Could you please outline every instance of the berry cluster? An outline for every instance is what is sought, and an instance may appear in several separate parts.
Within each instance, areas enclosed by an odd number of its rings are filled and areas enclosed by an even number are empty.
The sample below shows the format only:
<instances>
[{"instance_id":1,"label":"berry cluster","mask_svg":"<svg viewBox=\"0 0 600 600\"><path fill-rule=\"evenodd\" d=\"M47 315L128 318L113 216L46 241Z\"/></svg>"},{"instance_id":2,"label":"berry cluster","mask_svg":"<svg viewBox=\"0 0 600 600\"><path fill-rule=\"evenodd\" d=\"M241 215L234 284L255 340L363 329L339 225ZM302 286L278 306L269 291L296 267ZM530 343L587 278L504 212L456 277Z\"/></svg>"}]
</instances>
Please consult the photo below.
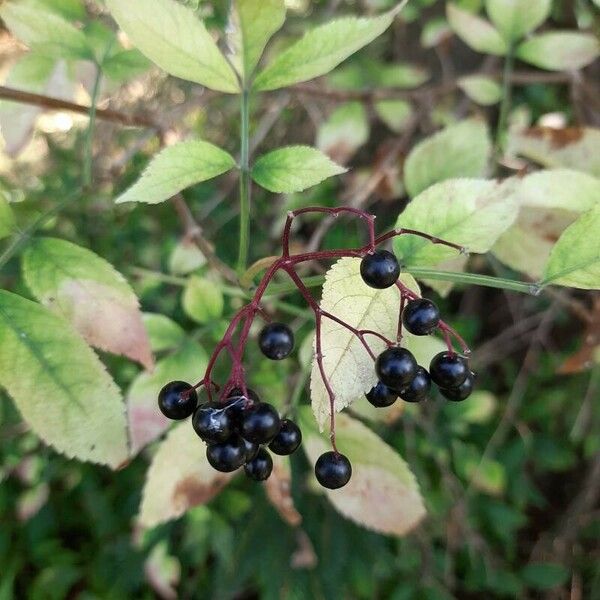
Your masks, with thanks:
<instances>
[{"instance_id":1,"label":"berry cluster","mask_svg":"<svg viewBox=\"0 0 600 600\"><path fill-rule=\"evenodd\" d=\"M420 236L435 244L443 244L463 252L462 247L418 231L398 228L377 237L374 226L375 217L359 209L310 207L288 213L282 239L282 254L267 268L250 301L234 315L223 337L213 351L202 379L195 386L179 381L171 382L162 389L159 396L159 409L169 418L179 420L192 416L193 429L207 445L206 453L209 463L218 471L231 472L243 466L248 478L261 481L269 477L273 464L269 450L280 455L290 455L301 445L302 435L300 429L291 419L281 417L273 406L260 400L257 394L247 387L243 361L244 352L255 317L259 315L268 321L259 334L258 344L263 354L271 360L281 360L290 355L294 346L294 333L284 324L271 322L260 302L276 273L286 273L315 315L315 361L329 397L331 450L322 454L315 463L315 476L321 485L330 489L337 489L347 484L352 474L351 462L336 447L335 424L335 395L324 368L321 333L323 319L330 319L350 331L360 342L373 360L379 381L365 396L376 407L390 406L399 397L408 402L418 402L428 395L433 380L446 398L456 401L465 399L472 391L474 378L464 357L454 351L451 336L461 345L463 356L470 352L461 337L442 321L435 303L419 297L399 280L401 268L394 254L376 247L394 237L405 234ZM338 259L344 257L361 258L360 272L365 283L373 288L382 289L395 286L401 296L397 338L392 341L376 331L356 328L321 307L296 272L297 265L313 261ZM289 238L294 219L304 213L325 213L335 217L341 214L350 214L366 221L370 241L362 247L291 254ZM444 337L448 350L434 357L428 371L417 363L413 355L401 345L403 328L415 335L428 335L438 330ZM212 379L215 365L221 353L227 353L231 361L230 376L222 388ZM385 342L386 349L376 357L367 340L368 335ZM208 401L199 404L197 389L204 386ZM220 394L216 401L211 397L215 390Z\"/></svg>"}]
</instances>

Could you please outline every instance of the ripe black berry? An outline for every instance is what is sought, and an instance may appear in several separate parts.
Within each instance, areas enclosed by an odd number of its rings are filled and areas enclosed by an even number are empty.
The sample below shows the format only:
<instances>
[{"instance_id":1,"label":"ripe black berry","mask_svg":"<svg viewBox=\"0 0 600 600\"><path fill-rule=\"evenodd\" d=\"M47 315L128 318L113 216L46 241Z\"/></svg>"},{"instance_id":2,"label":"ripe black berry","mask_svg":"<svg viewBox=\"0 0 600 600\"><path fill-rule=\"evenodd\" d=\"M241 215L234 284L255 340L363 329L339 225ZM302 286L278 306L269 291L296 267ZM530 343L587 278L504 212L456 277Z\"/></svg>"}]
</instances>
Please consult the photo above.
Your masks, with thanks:
<instances>
[{"instance_id":1,"label":"ripe black berry","mask_svg":"<svg viewBox=\"0 0 600 600\"><path fill-rule=\"evenodd\" d=\"M161 390L158 397L158 404L161 411L167 418L175 420L182 420L190 416L194 411L196 407L198 399L195 389L188 383L181 381L172 381L164 386Z\"/></svg>"},{"instance_id":2,"label":"ripe black berry","mask_svg":"<svg viewBox=\"0 0 600 600\"><path fill-rule=\"evenodd\" d=\"M315 474L318 481L323 487L330 489L337 489L346 485L350 479L352 474L352 469L351 464L347 457L339 453L332 451L328 451L321 455L316 462L315 467Z\"/></svg>"},{"instance_id":3,"label":"ripe black berry","mask_svg":"<svg viewBox=\"0 0 600 600\"><path fill-rule=\"evenodd\" d=\"M192 420L192 426L200 438L207 443L211 444L223 442L229 438L232 432L231 422L228 412L227 407L213 403L207 403L198 407L195 411Z\"/></svg>"},{"instance_id":4,"label":"ripe black berry","mask_svg":"<svg viewBox=\"0 0 600 600\"><path fill-rule=\"evenodd\" d=\"M289 327L282 323L270 323L261 330L259 337L259 346L263 354L268 358L274 360L281 360L287 357L291 352L294 346L294 337L293 333Z\"/></svg>"},{"instance_id":5,"label":"ripe black berry","mask_svg":"<svg viewBox=\"0 0 600 600\"><path fill-rule=\"evenodd\" d=\"M377 358L375 368L380 381L388 387L394 390L402 390L412 381L417 371L418 366L416 360L410 351L405 348L395 347L391 347L382 352Z\"/></svg>"},{"instance_id":6,"label":"ripe black berry","mask_svg":"<svg viewBox=\"0 0 600 600\"><path fill-rule=\"evenodd\" d=\"M455 353L444 351L434 356L430 364L430 370L431 379L441 388L452 388L460 386L465 380L470 373L467 362L464 358Z\"/></svg>"},{"instance_id":7,"label":"ripe black berry","mask_svg":"<svg viewBox=\"0 0 600 600\"><path fill-rule=\"evenodd\" d=\"M259 444L251 442L242 438L244 443L245 451L245 462L248 462L254 459L258 452L260 448Z\"/></svg>"},{"instance_id":8,"label":"ripe black berry","mask_svg":"<svg viewBox=\"0 0 600 600\"><path fill-rule=\"evenodd\" d=\"M399 395L404 401L411 402L418 402L426 398L429 393L431 386L431 379L429 374L426 369L419 365L415 376L406 388L400 391Z\"/></svg>"},{"instance_id":9,"label":"ripe black berry","mask_svg":"<svg viewBox=\"0 0 600 600\"><path fill-rule=\"evenodd\" d=\"M271 405L267 403L261 403L244 412L240 432L246 440L260 444L265 444L271 441L277 434L280 428L280 418L275 408Z\"/></svg>"},{"instance_id":10,"label":"ripe black berry","mask_svg":"<svg viewBox=\"0 0 600 600\"><path fill-rule=\"evenodd\" d=\"M247 395L245 396L241 388L235 388L229 392L227 400L227 410L231 423L231 428L234 430L238 430L241 426L243 418L244 412L255 404L260 402L258 395L254 390L247 388Z\"/></svg>"},{"instance_id":11,"label":"ripe black berry","mask_svg":"<svg viewBox=\"0 0 600 600\"><path fill-rule=\"evenodd\" d=\"M410 333L420 336L431 334L439 324L440 318L439 308L430 300L423 298L422 299L410 300L404 309L402 315L403 324Z\"/></svg>"},{"instance_id":12,"label":"ripe black berry","mask_svg":"<svg viewBox=\"0 0 600 600\"><path fill-rule=\"evenodd\" d=\"M475 381L475 377L473 373L469 373L469 374L463 383L456 387L446 388L440 388L440 393L449 400L457 402L464 400L469 397L473 390Z\"/></svg>"},{"instance_id":13,"label":"ripe black berry","mask_svg":"<svg viewBox=\"0 0 600 600\"><path fill-rule=\"evenodd\" d=\"M264 481L270 476L273 466L273 462L271 456L264 448L260 448L256 456L250 461L245 464L244 469L247 476L252 479L258 481Z\"/></svg>"},{"instance_id":14,"label":"ripe black berry","mask_svg":"<svg viewBox=\"0 0 600 600\"><path fill-rule=\"evenodd\" d=\"M394 254L386 250L378 250L370 254L365 255L361 261L360 270L361 276L364 282L369 286L378 289L383 289L392 286L398 279L400 272L400 266L397 259Z\"/></svg>"},{"instance_id":15,"label":"ripe black berry","mask_svg":"<svg viewBox=\"0 0 600 600\"><path fill-rule=\"evenodd\" d=\"M243 439L238 435L234 434L227 441L220 443L207 446L206 454L208 461L214 469L223 472L230 472L235 470L244 464L246 457L245 447Z\"/></svg>"},{"instance_id":16,"label":"ripe black berry","mask_svg":"<svg viewBox=\"0 0 600 600\"><path fill-rule=\"evenodd\" d=\"M228 394L228 398L247 398L252 401L256 403L260 402L260 398L254 390L250 388L246 388L247 392L247 396L245 396L243 390L239 387L234 387Z\"/></svg>"},{"instance_id":17,"label":"ripe black berry","mask_svg":"<svg viewBox=\"0 0 600 600\"><path fill-rule=\"evenodd\" d=\"M302 439L301 429L292 421L288 419L282 420L280 429L269 445L269 447L275 454L282 455L290 455L300 446Z\"/></svg>"},{"instance_id":18,"label":"ripe black berry","mask_svg":"<svg viewBox=\"0 0 600 600\"><path fill-rule=\"evenodd\" d=\"M397 400L398 394L379 381L365 396L372 405L379 408L387 407L393 404Z\"/></svg>"}]
</instances>

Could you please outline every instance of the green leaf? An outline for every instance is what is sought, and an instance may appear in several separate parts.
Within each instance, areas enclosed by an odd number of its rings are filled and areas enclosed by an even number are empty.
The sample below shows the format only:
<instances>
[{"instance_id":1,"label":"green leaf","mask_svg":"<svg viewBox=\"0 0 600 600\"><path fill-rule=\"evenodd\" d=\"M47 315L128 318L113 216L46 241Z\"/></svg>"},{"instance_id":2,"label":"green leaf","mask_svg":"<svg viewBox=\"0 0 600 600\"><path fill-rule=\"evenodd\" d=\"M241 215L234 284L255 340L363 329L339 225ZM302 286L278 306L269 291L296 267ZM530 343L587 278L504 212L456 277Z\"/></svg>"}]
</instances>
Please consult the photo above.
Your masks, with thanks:
<instances>
[{"instance_id":1,"label":"green leaf","mask_svg":"<svg viewBox=\"0 0 600 600\"><path fill-rule=\"evenodd\" d=\"M148 470L144 487L138 522L142 527L150 528L181 516L190 508L208 502L221 491L235 474L229 473L220 473L211 467L206 458L206 446L200 442L189 420L174 426L156 453Z\"/></svg>"},{"instance_id":2,"label":"green leaf","mask_svg":"<svg viewBox=\"0 0 600 600\"><path fill-rule=\"evenodd\" d=\"M137 298L124 277L106 261L90 251L64 240L49 238L32 239L23 256L23 276L28 287L40 302L69 321L88 343L103 350L123 355L139 362L147 368L153 368L153 359L147 334L143 326Z\"/></svg>"},{"instance_id":3,"label":"green leaf","mask_svg":"<svg viewBox=\"0 0 600 600\"><path fill-rule=\"evenodd\" d=\"M43 7L44 9L57 14L68 20L81 21L85 20L87 15L84 3L79 0L32 0L32 4L36 4Z\"/></svg>"},{"instance_id":4,"label":"green leaf","mask_svg":"<svg viewBox=\"0 0 600 600\"><path fill-rule=\"evenodd\" d=\"M375 103L374 107L378 116L393 132L402 132L406 126L410 121L413 111L411 104L403 100L384 100Z\"/></svg>"},{"instance_id":5,"label":"green leaf","mask_svg":"<svg viewBox=\"0 0 600 600\"><path fill-rule=\"evenodd\" d=\"M156 204L165 201L180 191L189 186L215 177L228 171L235 166L235 161L232 156L225 151L207 142L199 140L190 140L177 143L164 149L153 158L139 180L116 199L115 203L134 202L143 202L151 204Z\"/></svg>"},{"instance_id":6,"label":"green leaf","mask_svg":"<svg viewBox=\"0 0 600 600\"><path fill-rule=\"evenodd\" d=\"M487 21L465 10L458 8L456 5L448 3L447 6L447 17L450 25L454 32L469 46L478 52L483 53L504 56L507 51L507 45L505 41L498 31Z\"/></svg>"},{"instance_id":7,"label":"green leaf","mask_svg":"<svg viewBox=\"0 0 600 600\"><path fill-rule=\"evenodd\" d=\"M117 82L126 82L135 77L147 71L151 64L148 60L139 50L132 48L133 49L120 50L103 61L102 68L103 73L107 78Z\"/></svg>"},{"instance_id":8,"label":"green leaf","mask_svg":"<svg viewBox=\"0 0 600 600\"><path fill-rule=\"evenodd\" d=\"M124 408L119 390L95 354L63 319L38 304L0 289L0 381L14 400L24 418L36 434L47 443L68 456L117 468L126 460L128 455Z\"/></svg>"},{"instance_id":9,"label":"green leaf","mask_svg":"<svg viewBox=\"0 0 600 600\"><path fill-rule=\"evenodd\" d=\"M502 88L496 81L486 76L473 75L471 76L463 77L458 80L458 85L471 100L483 106L487 106L495 104L501 100L502 94Z\"/></svg>"},{"instance_id":10,"label":"green leaf","mask_svg":"<svg viewBox=\"0 0 600 600\"><path fill-rule=\"evenodd\" d=\"M543 33L529 38L517 47L516 55L522 60L543 69L559 71L579 69L593 62L600 54L600 46L596 37L591 34L569 31L557 31Z\"/></svg>"},{"instance_id":11,"label":"green leaf","mask_svg":"<svg viewBox=\"0 0 600 600\"><path fill-rule=\"evenodd\" d=\"M347 58L382 34L391 24L399 9L395 9L377 17L369 18L348 17L339 19L317 27L305 33L303 37L280 54L257 76L253 87L257 90L271 90L306 81L327 73Z\"/></svg>"},{"instance_id":12,"label":"green leaf","mask_svg":"<svg viewBox=\"0 0 600 600\"><path fill-rule=\"evenodd\" d=\"M475 177L484 175L491 152L491 143L487 128L484 122L474 119L468 119L457 124L451 125L416 145L407 157L404 167L404 176L406 188L411 196L415 196L433 184L448 179L459 177Z\"/></svg>"},{"instance_id":13,"label":"green leaf","mask_svg":"<svg viewBox=\"0 0 600 600\"><path fill-rule=\"evenodd\" d=\"M202 324L207 323L218 318L222 315L224 304L223 294L220 287L212 281L196 276L191 276L188 281L183 293L182 300L182 306L187 315L195 321Z\"/></svg>"},{"instance_id":14,"label":"green leaf","mask_svg":"<svg viewBox=\"0 0 600 600\"><path fill-rule=\"evenodd\" d=\"M15 219L14 214L10 205L0 191L0 239L12 234L15 227Z\"/></svg>"},{"instance_id":15,"label":"green leaf","mask_svg":"<svg viewBox=\"0 0 600 600\"><path fill-rule=\"evenodd\" d=\"M339 105L324 123L318 127L316 146L335 162L345 164L362 145L368 141L369 133L369 121L364 106L358 102L353 102Z\"/></svg>"},{"instance_id":16,"label":"green leaf","mask_svg":"<svg viewBox=\"0 0 600 600\"><path fill-rule=\"evenodd\" d=\"M14 35L31 48L56 58L92 59L91 50L88 45L84 33L60 16L34 1L25 0L5 2L0 9L0 16Z\"/></svg>"},{"instance_id":17,"label":"green leaf","mask_svg":"<svg viewBox=\"0 0 600 600\"><path fill-rule=\"evenodd\" d=\"M228 30L228 42L233 51L231 59L238 72L248 82L262 55L266 45L273 34L279 30L285 21L285 5L283 0L233 0Z\"/></svg>"},{"instance_id":18,"label":"green leaf","mask_svg":"<svg viewBox=\"0 0 600 600\"><path fill-rule=\"evenodd\" d=\"M194 11L172 0L107 0L106 4L120 27L143 54L168 73L174 76L201 84L215 90L230 93L239 93L239 83L234 72L203 23L198 19Z\"/></svg>"},{"instance_id":19,"label":"green leaf","mask_svg":"<svg viewBox=\"0 0 600 600\"><path fill-rule=\"evenodd\" d=\"M252 168L252 179L264 188L275 193L291 193L300 191L315 185L332 176L343 173L347 170L335 163L317 149L307 146L288 146L277 149L259 157Z\"/></svg>"},{"instance_id":20,"label":"green leaf","mask_svg":"<svg viewBox=\"0 0 600 600\"><path fill-rule=\"evenodd\" d=\"M486 9L490 18L508 43L512 43L520 39L543 23L549 15L552 7L552 0L486 0Z\"/></svg>"},{"instance_id":21,"label":"green leaf","mask_svg":"<svg viewBox=\"0 0 600 600\"><path fill-rule=\"evenodd\" d=\"M552 249L545 271L543 285L551 283L585 289L600 289L600 235L600 202L594 208L580 216L577 220L565 230Z\"/></svg>"},{"instance_id":22,"label":"green leaf","mask_svg":"<svg viewBox=\"0 0 600 600\"><path fill-rule=\"evenodd\" d=\"M427 21L423 27L420 38L420 42L423 48L433 48L448 40L451 36L452 32L445 18L434 18Z\"/></svg>"},{"instance_id":23,"label":"green leaf","mask_svg":"<svg viewBox=\"0 0 600 600\"><path fill-rule=\"evenodd\" d=\"M522 569L520 574L525 583L532 588L540 590L545 590L553 588L563 584L567 582L569 578L569 570L563 565L555 563L530 563Z\"/></svg>"},{"instance_id":24,"label":"green leaf","mask_svg":"<svg viewBox=\"0 0 600 600\"><path fill-rule=\"evenodd\" d=\"M182 328L178 324L168 317L164 315L156 313L143 313L142 316L143 323L149 337L151 349L156 352L176 348L182 343L185 338L185 334Z\"/></svg>"},{"instance_id":25,"label":"green leaf","mask_svg":"<svg viewBox=\"0 0 600 600\"><path fill-rule=\"evenodd\" d=\"M158 437L171 425L171 421L164 417L158 409L157 402L158 395L163 386L170 381L186 381L194 383L201 379L208 360L205 350L195 342L186 340L175 352L158 361L152 373L142 372L133 380L126 396L130 438L131 442L131 453L135 454L146 445Z\"/></svg>"},{"instance_id":26,"label":"green leaf","mask_svg":"<svg viewBox=\"0 0 600 600\"><path fill-rule=\"evenodd\" d=\"M176 275L186 275L196 270L206 264L206 258L195 243L184 239L177 244L171 253L169 260L169 271Z\"/></svg>"},{"instance_id":27,"label":"green leaf","mask_svg":"<svg viewBox=\"0 0 600 600\"><path fill-rule=\"evenodd\" d=\"M414 476L406 463L395 450L386 444L374 433L363 424L342 413L337 416L336 431L336 440L339 451L348 457L353 467L352 477L346 486L337 490L326 490L328 499L341 514L366 528L383 534L402 536L414 528L425 517L425 507ZM321 436L316 429L308 407L302 407L299 412L303 435L303 448L313 464L323 452L331 449L327 434ZM383 507L375 511L374 507Z\"/></svg>"},{"instance_id":28,"label":"green leaf","mask_svg":"<svg viewBox=\"0 0 600 600\"><path fill-rule=\"evenodd\" d=\"M508 180L501 184L491 181L472 179L455 179L434 185L415 198L398 218L397 227L415 229L466 247L469 252L484 253L490 249L499 237L514 221L517 215L518 205L514 190L515 184L513 180ZM436 264L445 259L457 256L456 250L440 245L435 245L423 238L407 234L396 237L394 241L394 249L403 264L424 266Z\"/></svg>"}]
</instances>

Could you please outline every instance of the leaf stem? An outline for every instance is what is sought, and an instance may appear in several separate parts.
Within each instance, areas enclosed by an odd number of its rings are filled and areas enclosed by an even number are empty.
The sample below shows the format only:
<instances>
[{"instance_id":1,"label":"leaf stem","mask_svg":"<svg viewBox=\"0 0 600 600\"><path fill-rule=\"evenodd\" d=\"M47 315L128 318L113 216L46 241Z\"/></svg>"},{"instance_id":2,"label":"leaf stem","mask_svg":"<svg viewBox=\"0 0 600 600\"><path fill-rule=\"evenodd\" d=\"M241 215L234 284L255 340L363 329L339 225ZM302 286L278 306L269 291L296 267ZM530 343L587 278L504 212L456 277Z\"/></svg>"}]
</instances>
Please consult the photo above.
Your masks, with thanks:
<instances>
[{"instance_id":1,"label":"leaf stem","mask_svg":"<svg viewBox=\"0 0 600 600\"><path fill-rule=\"evenodd\" d=\"M91 104L89 110L89 120L85 138L82 180L82 185L84 189L90 187L92 183L93 140L96 120L96 111L102 77L102 69L100 64L96 62L96 72L91 97Z\"/></svg>"},{"instance_id":2,"label":"leaf stem","mask_svg":"<svg viewBox=\"0 0 600 600\"><path fill-rule=\"evenodd\" d=\"M514 63L514 46L511 42L508 47L504 63L502 78L502 99L499 112L499 116L497 125L495 143L495 150L496 156L500 156L504 143L504 136L507 125L508 115L511 107L512 97L512 90L511 81Z\"/></svg>"},{"instance_id":3,"label":"leaf stem","mask_svg":"<svg viewBox=\"0 0 600 600\"><path fill-rule=\"evenodd\" d=\"M240 214L239 247L237 270L239 275L243 274L246 269L248 258L250 235L250 211L251 195L249 143L249 92L247 88L243 88L240 97L240 181L239 185L240 195Z\"/></svg>"}]
</instances>

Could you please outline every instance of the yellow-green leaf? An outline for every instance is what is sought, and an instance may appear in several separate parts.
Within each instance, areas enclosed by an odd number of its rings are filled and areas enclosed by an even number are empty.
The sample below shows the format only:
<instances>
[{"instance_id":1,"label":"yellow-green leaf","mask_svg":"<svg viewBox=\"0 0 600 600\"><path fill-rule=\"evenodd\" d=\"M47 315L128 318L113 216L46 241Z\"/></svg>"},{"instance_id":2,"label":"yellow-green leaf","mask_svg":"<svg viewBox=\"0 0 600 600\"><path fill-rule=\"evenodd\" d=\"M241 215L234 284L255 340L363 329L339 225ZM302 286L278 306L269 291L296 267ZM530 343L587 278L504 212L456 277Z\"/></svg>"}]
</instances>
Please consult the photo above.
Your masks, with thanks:
<instances>
[{"instance_id":1,"label":"yellow-green leaf","mask_svg":"<svg viewBox=\"0 0 600 600\"><path fill-rule=\"evenodd\" d=\"M447 17L450 26L453 30L465 43L478 52L503 56L507 51L507 45L505 41L498 31L492 24L478 16L460 8L450 2L447 6Z\"/></svg>"},{"instance_id":2,"label":"yellow-green leaf","mask_svg":"<svg viewBox=\"0 0 600 600\"><path fill-rule=\"evenodd\" d=\"M472 101L483 106L493 105L499 102L502 96L502 89L498 82L488 77L481 75L473 75L471 76L463 77L458 80L458 85Z\"/></svg>"},{"instance_id":3,"label":"yellow-green leaf","mask_svg":"<svg viewBox=\"0 0 600 600\"><path fill-rule=\"evenodd\" d=\"M185 338L185 334L182 328L175 322L168 317L164 315L156 313L143 313L142 318L144 326L148 334L152 350L157 352L178 347L182 343Z\"/></svg>"},{"instance_id":4,"label":"yellow-green leaf","mask_svg":"<svg viewBox=\"0 0 600 600\"><path fill-rule=\"evenodd\" d=\"M188 281L183 293L182 300L182 305L184 310L188 316L197 322L203 324L219 318L223 312L224 302L222 291L219 285L214 282L207 279L196 276L191 276Z\"/></svg>"},{"instance_id":5,"label":"yellow-green leaf","mask_svg":"<svg viewBox=\"0 0 600 600\"><path fill-rule=\"evenodd\" d=\"M358 102L353 102L339 105L325 122L318 127L316 146L336 163L345 164L363 144L367 142L369 137L369 122L364 106Z\"/></svg>"},{"instance_id":6,"label":"yellow-green leaf","mask_svg":"<svg viewBox=\"0 0 600 600\"><path fill-rule=\"evenodd\" d=\"M486 0L486 9L490 18L508 43L514 42L520 39L543 23L550 13L552 6L552 0Z\"/></svg>"},{"instance_id":7,"label":"yellow-green leaf","mask_svg":"<svg viewBox=\"0 0 600 600\"><path fill-rule=\"evenodd\" d=\"M559 71L580 69L594 61L600 54L600 45L597 39L593 34L571 31L555 31L544 33L531 37L519 45L516 54L522 60L543 69Z\"/></svg>"}]
</instances>

